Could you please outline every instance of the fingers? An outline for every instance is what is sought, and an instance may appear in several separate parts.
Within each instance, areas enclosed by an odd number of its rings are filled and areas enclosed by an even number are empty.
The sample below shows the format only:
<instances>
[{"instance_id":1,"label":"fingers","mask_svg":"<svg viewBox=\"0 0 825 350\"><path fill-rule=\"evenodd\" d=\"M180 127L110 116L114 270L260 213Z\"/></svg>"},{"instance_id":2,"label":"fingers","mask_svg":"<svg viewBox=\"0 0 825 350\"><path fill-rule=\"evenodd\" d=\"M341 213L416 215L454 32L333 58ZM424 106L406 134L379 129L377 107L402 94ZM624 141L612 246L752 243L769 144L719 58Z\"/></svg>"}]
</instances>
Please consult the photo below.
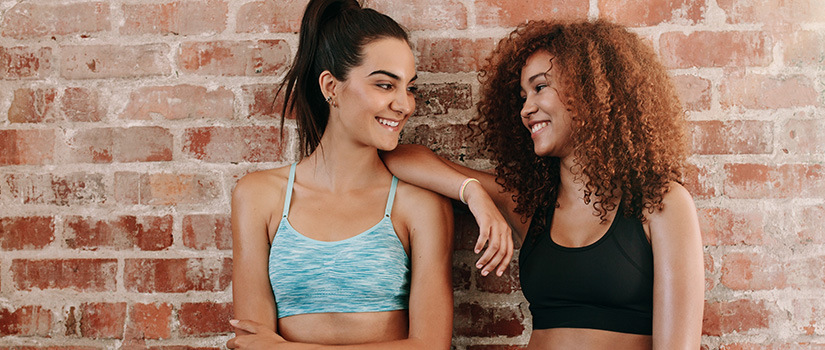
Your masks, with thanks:
<instances>
[{"instance_id":1,"label":"fingers","mask_svg":"<svg viewBox=\"0 0 825 350\"><path fill-rule=\"evenodd\" d=\"M487 241L489 237L489 231L485 230L481 229L483 230L480 230L479 236L476 244L474 248L474 252L477 254L481 252L487 242Z\"/></svg>"},{"instance_id":2,"label":"fingers","mask_svg":"<svg viewBox=\"0 0 825 350\"><path fill-rule=\"evenodd\" d=\"M481 272L482 276L486 276L494 270L497 276L502 276L505 270L511 261L513 252L513 243L509 228L502 229L496 234L492 234L480 233L479 242L484 235L490 237L488 246L481 258L476 262L476 267L483 270Z\"/></svg>"},{"instance_id":3,"label":"fingers","mask_svg":"<svg viewBox=\"0 0 825 350\"><path fill-rule=\"evenodd\" d=\"M242 330L252 334L258 333L257 327L260 325L258 323L250 320L233 320L228 321L234 328Z\"/></svg>"}]
</instances>

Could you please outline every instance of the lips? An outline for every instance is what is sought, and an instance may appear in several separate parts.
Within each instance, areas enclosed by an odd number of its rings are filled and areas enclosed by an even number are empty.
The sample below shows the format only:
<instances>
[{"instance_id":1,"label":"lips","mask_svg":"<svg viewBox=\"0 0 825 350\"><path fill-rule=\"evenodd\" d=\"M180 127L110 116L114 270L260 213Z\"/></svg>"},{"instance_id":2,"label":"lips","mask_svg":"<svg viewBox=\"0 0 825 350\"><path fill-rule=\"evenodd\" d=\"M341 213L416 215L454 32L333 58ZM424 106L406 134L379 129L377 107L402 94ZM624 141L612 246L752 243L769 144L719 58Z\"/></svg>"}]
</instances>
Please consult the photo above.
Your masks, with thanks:
<instances>
[{"instance_id":1,"label":"lips","mask_svg":"<svg viewBox=\"0 0 825 350\"><path fill-rule=\"evenodd\" d=\"M530 127L531 133L534 134L536 133L545 127L551 124L547 121L542 121L544 122L539 122L534 124Z\"/></svg>"},{"instance_id":2,"label":"lips","mask_svg":"<svg viewBox=\"0 0 825 350\"><path fill-rule=\"evenodd\" d=\"M400 123L400 121L396 121L385 119L378 117L376 117L376 119L379 123L392 128L398 127Z\"/></svg>"}]
</instances>

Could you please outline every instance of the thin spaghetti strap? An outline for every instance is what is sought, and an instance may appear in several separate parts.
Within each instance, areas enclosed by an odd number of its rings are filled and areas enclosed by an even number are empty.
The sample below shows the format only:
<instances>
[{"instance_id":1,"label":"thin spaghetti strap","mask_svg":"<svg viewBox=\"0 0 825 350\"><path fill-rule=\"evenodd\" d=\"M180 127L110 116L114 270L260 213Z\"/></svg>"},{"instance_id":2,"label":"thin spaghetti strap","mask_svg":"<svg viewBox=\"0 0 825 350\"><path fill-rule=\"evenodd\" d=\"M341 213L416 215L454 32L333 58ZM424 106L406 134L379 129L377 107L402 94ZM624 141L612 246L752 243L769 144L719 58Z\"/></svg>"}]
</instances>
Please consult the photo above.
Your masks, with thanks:
<instances>
[{"instance_id":1,"label":"thin spaghetti strap","mask_svg":"<svg viewBox=\"0 0 825 350\"><path fill-rule=\"evenodd\" d=\"M297 162L291 165L285 197L282 217L287 218L291 201L292 194L296 168Z\"/></svg>"},{"instance_id":2,"label":"thin spaghetti strap","mask_svg":"<svg viewBox=\"0 0 825 350\"><path fill-rule=\"evenodd\" d=\"M392 184L390 190L385 210L385 217L390 217L397 187L398 179L397 177L393 176L392 180Z\"/></svg>"}]
</instances>

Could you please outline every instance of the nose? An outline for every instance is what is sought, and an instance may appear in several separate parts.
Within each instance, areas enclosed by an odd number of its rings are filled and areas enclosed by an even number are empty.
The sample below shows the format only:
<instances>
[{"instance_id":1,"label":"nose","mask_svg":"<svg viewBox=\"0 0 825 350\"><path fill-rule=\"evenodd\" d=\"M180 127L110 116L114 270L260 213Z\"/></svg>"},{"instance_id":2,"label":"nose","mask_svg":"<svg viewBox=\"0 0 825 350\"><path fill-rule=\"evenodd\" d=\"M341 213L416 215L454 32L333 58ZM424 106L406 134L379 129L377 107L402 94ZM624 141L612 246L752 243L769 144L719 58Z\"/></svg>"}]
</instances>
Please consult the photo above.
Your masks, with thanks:
<instances>
[{"instance_id":1,"label":"nose","mask_svg":"<svg viewBox=\"0 0 825 350\"><path fill-rule=\"evenodd\" d=\"M399 89L399 93L395 97L391 104L391 109L404 116L408 116L412 113L415 107L415 101L414 97L405 89Z\"/></svg>"},{"instance_id":2,"label":"nose","mask_svg":"<svg viewBox=\"0 0 825 350\"><path fill-rule=\"evenodd\" d=\"M529 95L524 101L523 106L520 112L520 116L523 118L529 118L531 114L535 113L538 109L536 105L532 101Z\"/></svg>"}]
</instances>

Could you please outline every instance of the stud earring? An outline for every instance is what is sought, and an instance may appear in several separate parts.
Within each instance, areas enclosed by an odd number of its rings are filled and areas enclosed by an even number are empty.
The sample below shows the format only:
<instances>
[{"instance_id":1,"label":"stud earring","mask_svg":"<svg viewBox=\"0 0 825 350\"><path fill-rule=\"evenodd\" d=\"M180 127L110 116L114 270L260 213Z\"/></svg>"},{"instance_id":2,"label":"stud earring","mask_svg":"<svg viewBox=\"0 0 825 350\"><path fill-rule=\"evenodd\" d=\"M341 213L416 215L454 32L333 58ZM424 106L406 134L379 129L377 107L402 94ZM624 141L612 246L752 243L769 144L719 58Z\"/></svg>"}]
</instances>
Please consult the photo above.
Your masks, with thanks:
<instances>
[{"instance_id":1,"label":"stud earring","mask_svg":"<svg viewBox=\"0 0 825 350\"><path fill-rule=\"evenodd\" d=\"M330 103L332 98L331 96L328 96L325 100L326 103Z\"/></svg>"}]
</instances>

